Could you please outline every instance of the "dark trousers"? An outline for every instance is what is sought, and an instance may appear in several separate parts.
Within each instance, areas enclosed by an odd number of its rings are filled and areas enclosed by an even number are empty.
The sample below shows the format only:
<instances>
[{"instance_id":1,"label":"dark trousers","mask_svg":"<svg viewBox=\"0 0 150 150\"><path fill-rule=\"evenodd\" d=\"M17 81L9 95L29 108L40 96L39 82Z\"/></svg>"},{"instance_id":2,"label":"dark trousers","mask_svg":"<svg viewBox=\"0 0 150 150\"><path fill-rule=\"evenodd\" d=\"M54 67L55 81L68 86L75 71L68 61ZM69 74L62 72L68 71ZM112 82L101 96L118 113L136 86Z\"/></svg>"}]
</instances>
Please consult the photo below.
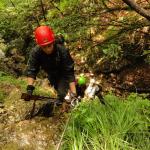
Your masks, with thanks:
<instances>
[{"instance_id":1,"label":"dark trousers","mask_svg":"<svg viewBox=\"0 0 150 150\"><path fill-rule=\"evenodd\" d=\"M56 76L49 76L48 79L49 80L51 85L54 86L54 87L57 92L58 99L61 101L63 101L65 96L66 96L67 93L69 88L69 82L64 78Z\"/></svg>"},{"instance_id":2,"label":"dark trousers","mask_svg":"<svg viewBox=\"0 0 150 150\"><path fill-rule=\"evenodd\" d=\"M86 89L86 85L83 85L81 86L77 84L76 87L77 92L77 96L80 96L82 99L84 96L84 94Z\"/></svg>"}]
</instances>

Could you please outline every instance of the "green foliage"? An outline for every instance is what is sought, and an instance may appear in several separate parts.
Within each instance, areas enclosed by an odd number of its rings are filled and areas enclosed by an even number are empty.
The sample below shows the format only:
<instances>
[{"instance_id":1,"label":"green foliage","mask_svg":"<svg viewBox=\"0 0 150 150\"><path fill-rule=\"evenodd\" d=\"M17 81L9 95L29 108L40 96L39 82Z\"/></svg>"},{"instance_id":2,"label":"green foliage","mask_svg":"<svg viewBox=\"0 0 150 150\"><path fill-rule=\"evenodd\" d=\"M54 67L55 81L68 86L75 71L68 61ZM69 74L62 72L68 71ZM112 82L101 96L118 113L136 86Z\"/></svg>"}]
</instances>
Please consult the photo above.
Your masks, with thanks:
<instances>
[{"instance_id":1,"label":"green foliage","mask_svg":"<svg viewBox=\"0 0 150 150\"><path fill-rule=\"evenodd\" d=\"M65 12L67 11L65 10L69 11L73 10L73 7L78 7L79 5L82 1L83 0L61 0L59 6L60 4L60 9Z\"/></svg>"},{"instance_id":2,"label":"green foliage","mask_svg":"<svg viewBox=\"0 0 150 150\"><path fill-rule=\"evenodd\" d=\"M145 60L149 65L150 63L150 54L149 50L144 50L143 55L147 55L147 56Z\"/></svg>"},{"instance_id":3,"label":"green foliage","mask_svg":"<svg viewBox=\"0 0 150 150\"><path fill-rule=\"evenodd\" d=\"M145 100L135 94L131 94L126 100L120 100L115 96L109 94L105 96L106 106L100 104L98 100L87 102L82 102L74 111L67 131L64 140L63 149L72 150L72 149L81 150L87 149L92 150L90 149L96 150L101 149L108 150L125 149L123 150L136 149L140 149L144 150L149 149L149 131L148 131L150 120L149 121L150 109L150 105L149 101L145 99Z\"/></svg>"},{"instance_id":4,"label":"green foliage","mask_svg":"<svg viewBox=\"0 0 150 150\"><path fill-rule=\"evenodd\" d=\"M1 0L0 3L0 12L1 10L2 9L3 9L9 4L8 0Z\"/></svg>"},{"instance_id":5,"label":"green foliage","mask_svg":"<svg viewBox=\"0 0 150 150\"><path fill-rule=\"evenodd\" d=\"M25 42L28 37L32 43L33 31L38 25L50 25L54 29L55 33L61 32L65 37L66 41L70 42L68 46L72 49L77 49L77 43L81 42L82 50L86 53L84 55L88 57L88 61L95 61L90 64L96 64L97 61L101 59L110 59L112 62L115 59L119 58L122 53L120 46L127 44L130 42L127 38L131 36L131 32L137 32L145 26L150 25L142 21L137 14L133 12L127 13L123 11L112 9L114 8L118 8L123 5L123 2L119 2L116 0L114 0L112 4L109 0L98 1L82 0L60 0L62 1L54 0L55 1L44 0L43 3L45 11L45 14L47 21L44 19L40 1L36 0L13 0L12 3L8 0L1 0L0 5L0 26L1 36L13 47L19 47L18 49L24 48L24 45L35 46L32 44L28 45L29 41ZM94 40L100 36L105 39ZM98 50L93 51L93 44ZM138 41L132 44L134 48ZM131 11L128 8L127 11ZM129 49L127 46L127 51ZM127 43L124 42L127 41Z\"/></svg>"},{"instance_id":6,"label":"green foliage","mask_svg":"<svg viewBox=\"0 0 150 150\"><path fill-rule=\"evenodd\" d=\"M18 86L23 89L25 89L26 85L26 82L25 81L20 79L20 80L15 78L15 77L9 75L3 72L0 72L0 83L4 83L13 85Z\"/></svg>"},{"instance_id":7,"label":"green foliage","mask_svg":"<svg viewBox=\"0 0 150 150\"><path fill-rule=\"evenodd\" d=\"M104 54L109 58L111 58L118 59L121 53L121 46L120 46L116 44L111 44L109 45L105 45L102 49Z\"/></svg>"},{"instance_id":8,"label":"green foliage","mask_svg":"<svg viewBox=\"0 0 150 150\"><path fill-rule=\"evenodd\" d=\"M3 72L0 72L0 83L3 84L9 85L13 86L12 85L20 89L22 92L26 92L27 83L25 79L17 78L14 77ZM45 95L49 96L52 94L47 90L46 92L46 90L41 88L40 86L36 86L34 93L35 94L40 95L44 95L45 97ZM0 99L5 96L5 91L0 89Z\"/></svg>"},{"instance_id":9,"label":"green foliage","mask_svg":"<svg viewBox=\"0 0 150 150\"><path fill-rule=\"evenodd\" d=\"M118 28L114 26L108 26L108 27L103 34L104 37L107 38L113 37L115 35L119 32L119 28Z\"/></svg>"},{"instance_id":10,"label":"green foliage","mask_svg":"<svg viewBox=\"0 0 150 150\"><path fill-rule=\"evenodd\" d=\"M32 32L30 31L32 28L32 24L34 27L35 20L32 18L34 18L33 13L36 2L36 0L27 0L23 1L19 0L13 0L13 6L10 2L10 0L8 4L8 0L7 1L7 3L1 2L1 3L5 4L5 7L1 7L0 16L0 28L2 36L7 40L11 40L19 36L20 38L24 38L25 35L29 33L27 32ZM30 23L29 21L30 19Z\"/></svg>"}]
</instances>

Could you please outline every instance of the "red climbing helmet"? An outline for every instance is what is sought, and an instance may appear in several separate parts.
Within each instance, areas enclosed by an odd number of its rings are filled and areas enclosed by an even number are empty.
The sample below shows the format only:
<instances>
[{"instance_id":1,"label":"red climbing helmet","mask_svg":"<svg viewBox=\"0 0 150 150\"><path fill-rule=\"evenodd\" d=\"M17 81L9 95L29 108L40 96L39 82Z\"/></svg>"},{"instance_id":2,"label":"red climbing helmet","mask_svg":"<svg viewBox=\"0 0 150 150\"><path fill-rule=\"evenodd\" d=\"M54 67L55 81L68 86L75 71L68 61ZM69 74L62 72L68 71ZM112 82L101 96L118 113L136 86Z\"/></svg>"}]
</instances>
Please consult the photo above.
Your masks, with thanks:
<instances>
[{"instance_id":1,"label":"red climbing helmet","mask_svg":"<svg viewBox=\"0 0 150 150\"><path fill-rule=\"evenodd\" d=\"M52 29L50 27L46 26L41 26L36 28L34 33L36 42L39 46L44 46L54 42L55 38L54 37L54 33Z\"/></svg>"}]
</instances>

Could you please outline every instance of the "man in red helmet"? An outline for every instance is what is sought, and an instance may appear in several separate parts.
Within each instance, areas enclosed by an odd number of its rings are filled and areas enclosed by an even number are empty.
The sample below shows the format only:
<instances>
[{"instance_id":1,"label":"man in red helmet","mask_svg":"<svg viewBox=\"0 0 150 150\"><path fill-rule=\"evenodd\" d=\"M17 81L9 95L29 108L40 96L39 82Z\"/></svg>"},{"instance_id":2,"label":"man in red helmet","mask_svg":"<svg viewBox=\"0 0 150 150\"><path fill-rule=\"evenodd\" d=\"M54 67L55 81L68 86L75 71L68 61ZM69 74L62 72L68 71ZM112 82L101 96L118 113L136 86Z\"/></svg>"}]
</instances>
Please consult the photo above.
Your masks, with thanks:
<instances>
[{"instance_id":1,"label":"man in red helmet","mask_svg":"<svg viewBox=\"0 0 150 150\"><path fill-rule=\"evenodd\" d=\"M28 83L27 90L28 94L32 95L34 89L33 85L40 68L41 68L48 74L48 78L52 86L56 89L58 97L58 100L56 101L56 105L61 105L63 102L64 98L69 90L74 94L72 95L76 95L76 90L74 80L75 82L74 69L74 62L69 53L67 49L62 45L56 43L55 40L54 34L51 28L47 26L41 26L36 29L34 33L36 42L38 46L33 49L29 57L28 65L27 69Z\"/></svg>"}]
</instances>

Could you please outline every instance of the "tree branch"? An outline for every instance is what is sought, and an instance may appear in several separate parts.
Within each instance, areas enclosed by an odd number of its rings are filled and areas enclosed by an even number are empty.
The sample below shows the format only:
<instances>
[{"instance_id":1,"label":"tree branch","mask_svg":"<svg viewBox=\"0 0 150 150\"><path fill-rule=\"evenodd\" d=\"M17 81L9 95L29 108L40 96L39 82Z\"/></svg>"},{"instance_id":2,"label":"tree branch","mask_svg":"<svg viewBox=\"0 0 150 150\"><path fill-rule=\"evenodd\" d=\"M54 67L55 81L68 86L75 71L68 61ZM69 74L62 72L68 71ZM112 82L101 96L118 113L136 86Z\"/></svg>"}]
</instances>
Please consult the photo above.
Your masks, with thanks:
<instances>
[{"instance_id":1,"label":"tree branch","mask_svg":"<svg viewBox=\"0 0 150 150\"><path fill-rule=\"evenodd\" d=\"M12 0L10 0L11 3L14 8L16 8L15 5Z\"/></svg>"},{"instance_id":2,"label":"tree branch","mask_svg":"<svg viewBox=\"0 0 150 150\"><path fill-rule=\"evenodd\" d=\"M43 2L44 1L40 0L42 11L42 12L44 19L45 23L47 20L45 16L45 12Z\"/></svg>"},{"instance_id":3,"label":"tree branch","mask_svg":"<svg viewBox=\"0 0 150 150\"><path fill-rule=\"evenodd\" d=\"M51 3L60 13L61 18L65 17L64 16L63 12L57 7L53 1L53 0L50 1Z\"/></svg>"},{"instance_id":4,"label":"tree branch","mask_svg":"<svg viewBox=\"0 0 150 150\"><path fill-rule=\"evenodd\" d=\"M150 12L146 10L145 9L140 7L134 0L123 0L123 2L127 4L129 6L139 14L144 17L150 21Z\"/></svg>"}]
</instances>

